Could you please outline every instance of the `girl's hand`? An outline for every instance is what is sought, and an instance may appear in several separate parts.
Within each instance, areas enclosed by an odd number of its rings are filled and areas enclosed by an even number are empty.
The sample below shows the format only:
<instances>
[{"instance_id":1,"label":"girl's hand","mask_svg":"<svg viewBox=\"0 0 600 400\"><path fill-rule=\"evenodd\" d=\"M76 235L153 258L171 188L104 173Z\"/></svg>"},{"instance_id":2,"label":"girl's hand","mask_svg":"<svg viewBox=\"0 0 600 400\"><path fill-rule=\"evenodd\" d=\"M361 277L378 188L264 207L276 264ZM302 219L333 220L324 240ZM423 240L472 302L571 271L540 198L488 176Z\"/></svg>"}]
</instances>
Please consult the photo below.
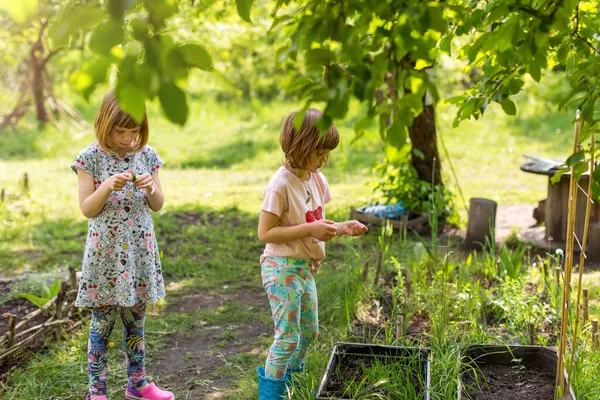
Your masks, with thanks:
<instances>
[{"instance_id":1,"label":"girl's hand","mask_svg":"<svg viewBox=\"0 0 600 400\"><path fill-rule=\"evenodd\" d=\"M333 221L327 220L318 220L310 223L311 231L311 236L319 240L324 241L328 241L332 239L336 234L336 228Z\"/></svg>"},{"instance_id":2,"label":"girl's hand","mask_svg":"<svg viewBox=\"0 0 600 400\"><path fill-rule=\"evenodd\" d=\"M128 173L124 173L120 174L114 175L105 181L105 182L109 187L112 191L121 191L127 183L127 182L131 181L131 175Z\"/></svg>"},{"instance_id":3,"label":"girl's hand","mask_svg":"<svg viewBox=\"0 0 600 400\"><path fill-rule=\"evenodd\" d=\"M337 235L359 236L368 231L368 228L357 220L351 220L345 222L338 225Z\"/></svg>"},{"instance_id":4,"label":"girl's hand","mask_svg":"<svg viewBox=\"0 0 600 400\"><path fill-rule=\"evenodd\" d=\"M321 266L321 262L313 259L311 259L311 272L314 274L318 273L320 270Z\"/></svg>"},{"instance_id":5,"label":"girl's hand","mask_svg":"<svg viewBox=\"0 0 600 400\"><path fill-rule=\"evenodd\" d=\"M151 175L147 173L137 176L133 183L136 187L146 189L147 191L150 190L150 194L153 194L155 191L155 184L153 179Z\"/></svg>"}]
</instances>

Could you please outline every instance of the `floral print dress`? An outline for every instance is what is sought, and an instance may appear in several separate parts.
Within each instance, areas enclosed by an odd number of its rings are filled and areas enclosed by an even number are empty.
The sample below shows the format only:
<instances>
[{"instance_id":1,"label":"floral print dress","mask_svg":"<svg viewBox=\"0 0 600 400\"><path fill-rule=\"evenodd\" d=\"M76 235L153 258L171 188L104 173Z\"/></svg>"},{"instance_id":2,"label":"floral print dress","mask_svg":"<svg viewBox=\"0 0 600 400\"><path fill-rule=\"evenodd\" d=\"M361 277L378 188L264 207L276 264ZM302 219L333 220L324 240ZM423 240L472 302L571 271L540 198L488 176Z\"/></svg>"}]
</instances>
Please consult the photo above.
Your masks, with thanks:
<instances>
[{"instance_id":1,"label":"floral print dress","mask_svg":"<svg viewBox=\"0 0 600 400\"><path fill-rule=\"evenodd\" d=\"M121 191L111 193L102 211L95 217L88 220L88 232L82 266L82 271L76 303L77 307L96 307L106 305L115 305L130 307L141 302L154 302L163 297L165 293L160 256L156 240L154 227L145 189L139 189L129 181ZM99 144L93 144L81 151L72 164L72 170L82 169L92 175L96 189L111 176L127 172L132 172L139 176L145 173L153 174L164 164L154 149L147 145L141 151L128 153L122 158L115 153L104 150Z\"/></svg>"}]
</instances>

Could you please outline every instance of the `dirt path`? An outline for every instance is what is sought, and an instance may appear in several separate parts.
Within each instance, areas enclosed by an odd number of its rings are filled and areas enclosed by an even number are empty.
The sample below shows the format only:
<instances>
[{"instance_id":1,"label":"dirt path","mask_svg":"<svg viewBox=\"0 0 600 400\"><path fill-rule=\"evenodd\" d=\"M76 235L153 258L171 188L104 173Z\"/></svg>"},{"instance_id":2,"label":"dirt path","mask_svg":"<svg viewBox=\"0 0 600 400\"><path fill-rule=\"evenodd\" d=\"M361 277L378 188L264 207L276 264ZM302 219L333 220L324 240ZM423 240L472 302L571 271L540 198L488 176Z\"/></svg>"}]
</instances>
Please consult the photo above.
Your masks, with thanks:
<instances>
[{"instance_id":1,"label":"dirt path","mask_svg":"<svg viewBox=\"0 0 600 400\"><path fill-rule=\"evenodd\" d=\"M262 357L264 346L259 343L270 336L271 326L264 319L252 318L247 322L223 321L217 325L198 320L194 321L198 327L188 334L176 333L168 336L168 343L154 359L151 367L160 377L160 381L174 391L177 399L217 399L234 397L231 387L236 377L245 372L236 360L247 355L253 357ZM255 315L269 315L270 310L267 299L261 288L245 289L227 293L218 293L205 291L193 291L183 295L169 294L171 306L167 308L166 313L189 316L221 308L229 304L241 304L246 307L246 311Z\"/></svg>"}]
</instances>

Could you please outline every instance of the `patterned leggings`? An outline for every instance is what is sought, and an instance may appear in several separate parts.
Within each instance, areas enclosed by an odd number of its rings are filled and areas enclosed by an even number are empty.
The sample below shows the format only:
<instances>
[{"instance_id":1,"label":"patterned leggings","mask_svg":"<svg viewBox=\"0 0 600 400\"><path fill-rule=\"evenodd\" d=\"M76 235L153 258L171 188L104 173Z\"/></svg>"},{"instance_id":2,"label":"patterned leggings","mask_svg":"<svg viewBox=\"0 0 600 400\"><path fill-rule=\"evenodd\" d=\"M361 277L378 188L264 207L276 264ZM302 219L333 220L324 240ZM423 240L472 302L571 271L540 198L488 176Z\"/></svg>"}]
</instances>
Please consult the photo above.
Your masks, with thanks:
<instances>
[{"instance_id":1,"label":"patterned leggings","mask_svg":"<svg viewBox=\"0 0 600 400\"><path fill-rule=\"evenodd\" d=\"M126 356L129 385L135 388L146 385L146 372L144 364L144 328L146 303L140 303L131 307L109 306L101 306L92 309L92 315L88 345L88 362L89 394L94 395L106 395L107 391L108 359L108 344L118 314L120 313L123 329L123 342Z\"/></svg>"},{"instance_id":2,"label":"patterned leggings","mask_svg":"<svg viewBox=\"0 0 600 400\"><path fill-rule=\"evenodd\" d=\"M263 284L268 296L273 316L275 334L273 343L266 359L265 372L267 378L282 380L287 368L299 368L306 354L308 347L318 336L318 303L315 282L311 272L310 259L298 259L282 257L265 257L261 259Z\"/></svg>"}]
</instances>

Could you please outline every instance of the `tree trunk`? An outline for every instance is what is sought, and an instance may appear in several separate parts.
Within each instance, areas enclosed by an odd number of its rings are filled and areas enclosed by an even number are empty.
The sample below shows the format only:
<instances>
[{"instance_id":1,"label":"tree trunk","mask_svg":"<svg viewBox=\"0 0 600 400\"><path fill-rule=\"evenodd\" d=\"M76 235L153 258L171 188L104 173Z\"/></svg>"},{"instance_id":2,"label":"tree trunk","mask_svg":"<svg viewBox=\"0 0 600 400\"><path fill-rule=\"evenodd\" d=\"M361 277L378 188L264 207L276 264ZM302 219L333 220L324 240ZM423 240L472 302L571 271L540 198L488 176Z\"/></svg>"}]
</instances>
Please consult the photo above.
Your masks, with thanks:
<instances>
[{"instance_id":1,"label":"tree trunk","mask_svg":"<svg viewBox=\"0 0 600 400\"><path fill-rule=\"evenodd\" d=\"M40 125L43 126L50 120L45 105L44 82L44 73L45 67L44 50L40 40L38 42L33 45L30 52L30 59L32 90L36 112L36 116Z\"/></svg>"},{"instance_id":2,"label":"tree trunk","mask_svg":"<svg viewBox=\"0 0 600 400\"><path fill-rule=\"evenodd\" d=\"M413 124L408 128L410 138L412 145L412 164L418 173L419 179L429 182L432 182L436 185L443 185L441 174L441 165L437 145L437 141L435 119L435 111L433 105L427 105L424 97L423 112L413 120ZM422 152L423 158L418 155L418 151Z\"/></svg>"}]
</instances>

